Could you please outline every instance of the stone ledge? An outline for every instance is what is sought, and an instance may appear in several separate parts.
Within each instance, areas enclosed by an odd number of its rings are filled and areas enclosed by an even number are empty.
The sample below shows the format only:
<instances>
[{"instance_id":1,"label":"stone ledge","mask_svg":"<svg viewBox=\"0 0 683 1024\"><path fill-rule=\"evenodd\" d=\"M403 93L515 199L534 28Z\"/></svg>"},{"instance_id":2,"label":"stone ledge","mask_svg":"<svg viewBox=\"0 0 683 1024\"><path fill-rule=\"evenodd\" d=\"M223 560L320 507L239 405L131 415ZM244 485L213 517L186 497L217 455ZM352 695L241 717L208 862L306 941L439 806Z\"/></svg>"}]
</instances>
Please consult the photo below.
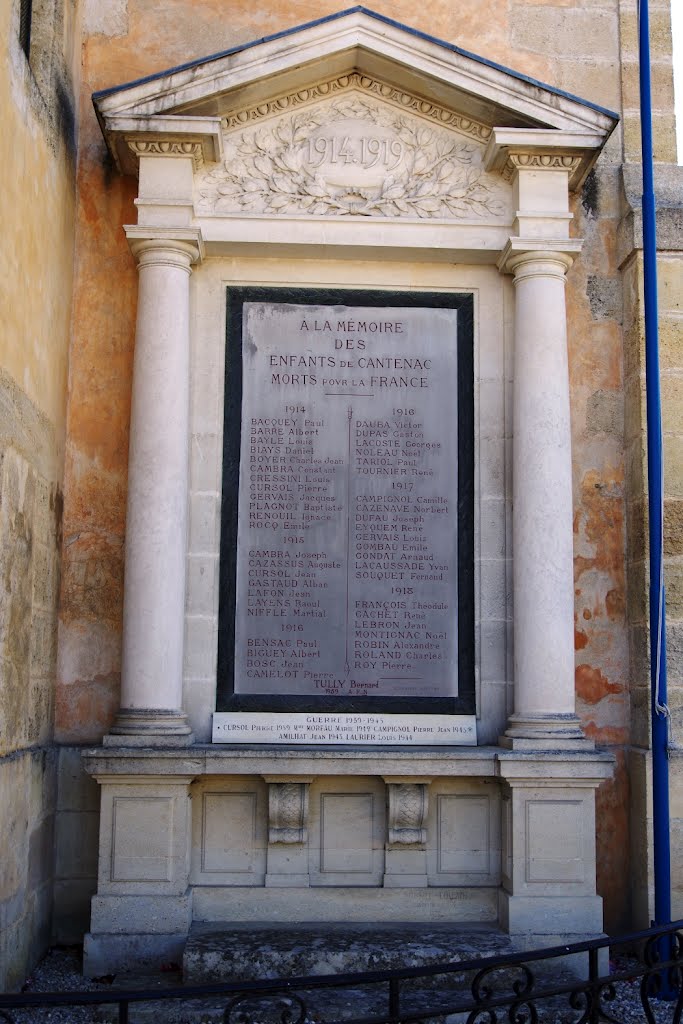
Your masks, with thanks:
<instances>
[{"instance_id":1,"label":"stone ledge","mask_svg":"<svg viewBox=\"0 0 683 1024\"><path fill-rule=\"evenodd\" d=\"M412 748L407 751L383 748L285 748L280 745L270 747L230 746L201 745L182 748L90 748L82 753L85 770L93 776L139 775L144 776L190 775L195 776L219 775L272 774L274 769L279 776L388 775L421 777L462 776L495 777L499 747L490 747L445 749L441 747Z\"/></svg>"},{"instance_id":2,"label":"stone ledge","mask_svg":"<svg viewBox=\"0 0 683 1024\"><path fill-rule=\"evenodd\" d=\"M403 750L394 748L296 747L208 744L174 748L90 748L82 752L85 771L92 776L153 776L272 775L276 771L278 778L315 777L341 775L371 775L408 777L416 781L422 778L524 776L531 775L561 778L566 776L566 766L570 764L572 777L607 777L611 772L614 759L608 752L579 750L547 751L512 751L492 746L469 748L426 747Z\"/></svg>"},{"instance_id":3,"label":"stone ledge","mask_svg":"<svg viewBox=\"0 0 683 1024\"><path fill-rule=\"evenodd\" d=\"M567 784L571 787L594 786L613 774L615 759L614 754L604 751L523 751L501 750L496 759L498 775L516 785L526 782L535 787L544 786L552 787L561 784Z\"/></svg>"},{"instance_id":4,"label":"stone ledge","mask_svg":"<svg viewBox=\"0 0 683 1024\"><path fill-rule=\"evenodd\" d=\"M498 916L499 886L495 885L445 886L409 888L373 886L323 885L300 887L269 888L254 886L193 886L193 922L235 925L239 922L255 927L327 924L344 921L348 926L372 922L375 927L386 927L398 922L417 924L430 928L439 923L464 926L485 924L496 925Z\"/></svg>"}]
</instances>

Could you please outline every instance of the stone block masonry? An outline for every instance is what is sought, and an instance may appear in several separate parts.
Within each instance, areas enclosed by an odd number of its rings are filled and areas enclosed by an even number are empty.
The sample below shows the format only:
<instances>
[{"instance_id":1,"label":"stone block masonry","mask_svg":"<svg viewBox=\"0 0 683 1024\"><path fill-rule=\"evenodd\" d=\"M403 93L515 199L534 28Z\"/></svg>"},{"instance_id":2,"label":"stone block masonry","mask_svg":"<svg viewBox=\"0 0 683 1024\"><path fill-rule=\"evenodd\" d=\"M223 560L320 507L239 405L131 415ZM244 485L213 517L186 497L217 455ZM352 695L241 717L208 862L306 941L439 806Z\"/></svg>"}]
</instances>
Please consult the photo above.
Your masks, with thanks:
<instances>
[{"instance_id":1,"label":"stone block masonry","mask_svg":"<svg viewBox=\"0 0 683 1024\"><path fill-rule=\"evenodd\" d=\"M0 12L0 107L3 123L0 154L5 177L0 197L0 221L3 225L0 294L3 322L0 343L0 989L17 988L51 941L58 756L53 741L62 512L62 474L66 428L66 374L70 326L75 218L76 97L80 56L77 1L34 3L30 47L19 40L19 3L4 3Z\"/></svg>"},{"instance_id":2,"label":"stone block masonry","mask_svg":"<svg viewBox=\"0 0 683 1024\"><path fill-rule=\"evenodd\" d=\"M637 167L624 173L624 215L620 229L624 286L625 371L625 409L628 477L627 556L629 587L629 639L632 671L631 694L631 717L634 748L631 757L632 860L635 869L631 886L636 926L646 925L653 916L653 881L651 867L651 770L649 754L650 712L649 681L648 549L647 472L643 433L646 416L645 375L645 340L642 283L642 229L639 202L640 181ZM671 787L672 913L676 916L683 912L683 882L680 859L676 853L682 822L679 796L683 739L683 699L681 667L683 616L680 581L683 570L683 547L680 527L683 490L683 423L681 417L683 380L683 248L680 233L683 187L683 168L670 165L656 168L657 231L660 250L657 261L660 356L664 460L664 566L667 601L667 665L669 685L668 702L671 713L672 758L670 768Z\"/></svg>"}]
</instances>

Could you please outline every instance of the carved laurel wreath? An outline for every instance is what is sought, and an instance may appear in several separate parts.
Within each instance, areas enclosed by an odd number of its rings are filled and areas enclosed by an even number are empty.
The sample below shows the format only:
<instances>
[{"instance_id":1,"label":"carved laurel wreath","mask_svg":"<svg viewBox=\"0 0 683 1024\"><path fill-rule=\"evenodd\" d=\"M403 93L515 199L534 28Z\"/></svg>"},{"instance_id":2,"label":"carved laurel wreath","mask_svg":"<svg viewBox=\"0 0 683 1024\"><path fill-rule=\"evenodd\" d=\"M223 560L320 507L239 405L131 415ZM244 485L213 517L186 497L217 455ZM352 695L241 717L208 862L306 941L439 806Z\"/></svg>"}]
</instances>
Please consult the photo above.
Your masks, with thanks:
<instances>
[{"instance_id":1,"label":"carved laurel wreath","mask_svg":"<svg viewBox=\"0 0 683 1024\"><path fill-rule=\"evenodd\" d=\"M246 132L227 143L225 163L205 176L200 192L202 208L217 214L232 212L400 217L449 218L500 216L505 212L496 188L480 168L480 149L394 112L351 97L279 120L274 126ZM394 172L389 172L380 185L343 187L329 184L308 159L308 142L314 132L337 121L355 119L391 130L403 144L403 158Z\"/></svg>"}]
</instances>

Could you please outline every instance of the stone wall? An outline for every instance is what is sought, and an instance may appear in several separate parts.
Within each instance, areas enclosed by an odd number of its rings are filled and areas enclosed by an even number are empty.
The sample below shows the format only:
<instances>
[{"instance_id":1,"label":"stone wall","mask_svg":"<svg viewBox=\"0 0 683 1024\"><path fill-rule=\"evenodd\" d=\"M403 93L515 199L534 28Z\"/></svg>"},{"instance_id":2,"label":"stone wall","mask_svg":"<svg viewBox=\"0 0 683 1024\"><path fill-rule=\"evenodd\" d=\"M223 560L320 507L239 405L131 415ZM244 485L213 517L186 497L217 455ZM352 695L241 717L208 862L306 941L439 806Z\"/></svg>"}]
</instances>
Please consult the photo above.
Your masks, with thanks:
<instances>
[{"instance_id":1,"label":"stone wall","mask_svg":"<svg viewBox=\"0 0 683 1024\"><path fill-rule=\"evenodd\" d=\"M649 572L646 439L645 348L643 297L642 219L640 211L641 179L639 166L624 169L624 209L619 242L624 285L625 438L627 446L628 486L628 545L627 549L629 628L631 663L632 801L633 912L637 926L646 927L653 915L653 893L649 674L650 640L648 598ZM667 613L667 666L673 752L669 762L671 791L671 839L673 918L683 913L683 865L680 854L680 839L683 827L681 746L683 742L683 587L683 305L683 167L669 165L656 168L658 262L658 321L664 453L664 548Z\"/></svg>"},{"instance_id":2,"label":"stone wall","mask_svg":"<svg viewBox=\"0 0 683 1024\"><path fill-rule=\"evenodd\" d=\"M628 640L630 664L630 749L628 753L630 794L625 794L630 802L631 922L638 927L648 927L654 912L651 788L649 682L648 539L642 235L641 198L638 42L637 5L628 1L621 6L621 45L624 140L623 194L618 241L618 258L622 281L625 466L627 541L626 551ZM667 592L670 693L674 742L681 742L681 621L683 613L680 582L683 463L681 459L681 418L683 395L680 384L683 367L683 326L681 315L683 269L681 196L683 187L681 168L676 166L676 141L671 64L671 28L669 0L657 0L649 5L652 76L654 156L659 166L656 172L658 257L659 331L665 462L665 584ZM671 829L673 917L683 912L683 865L678 850L683 818L681 758L675 751L669 763L671 786Z\"/></svg>"},{"instance_id":3,"label":"stone wall","mask_svg":"<svg viewBox=\"0 0 683 1024\"><path fill-rule=\"evenodd\" d=\"M32 44L27 58L19 40L19 3L12 0L0 12L0 44L5 57L0 75L0 108L3 112L0 154L4 174L0 202L0 221L3 226L0 285L3 328L0 343L0 989L17 986L51 939L53 854L58 754L52 745L57 638L57 610L62 514L62 476L73 255L75 157L74 64L78 59L78 4L72 0L34 4Z\"/></svg>"}]
</instances>

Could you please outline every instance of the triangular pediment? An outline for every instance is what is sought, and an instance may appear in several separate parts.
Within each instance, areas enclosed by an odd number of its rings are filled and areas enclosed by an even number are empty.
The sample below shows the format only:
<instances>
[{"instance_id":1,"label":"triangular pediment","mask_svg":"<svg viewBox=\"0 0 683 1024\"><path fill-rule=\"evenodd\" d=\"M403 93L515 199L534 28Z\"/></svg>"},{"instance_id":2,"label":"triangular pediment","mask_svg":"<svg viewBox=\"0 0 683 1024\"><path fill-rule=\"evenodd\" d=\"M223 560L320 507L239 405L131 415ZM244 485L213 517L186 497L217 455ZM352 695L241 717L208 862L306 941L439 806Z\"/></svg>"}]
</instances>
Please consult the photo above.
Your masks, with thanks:
<instances>
[{"instance_id":1,"label":"triangular pediment","mask_svg":"<svg viewBox=\"0 0 683 1024\"><path fill-rule=\"evenodd\" d=\"M511 193L499 176L484 167L491 128L371 77L354 72L231 114L221 119L223 161L202 166L196 173L196 211L199 216L247 214L333 216L398 217L508 221L511 215Z\"/></svg>"},{"instance_id":2,"label":"triangular pediment","mask_svg":"<svg viewBox=\"0 0 683 1024\"><path fill-rule=\"evenodd\" d=\"M107 141L122 170L130 172L136 168L126 144L135 131L155 132L201 144L207 162L220 160L225 134L246 129L259 122L272 124L276 117L328 103L334 118L340 119L335 103L324 91L353 93L366 103L371 122L381 107L391 119L393 110L402 108L411 125L421 120L431 122L434 140L441 131L459 135L475 147L486 144L494 128L560 131L590 139L590 148L597 152L617 123L615 114L358 6L349 10L201 60L95 94L94 103Z\"/></svg>"}]
</instances>

